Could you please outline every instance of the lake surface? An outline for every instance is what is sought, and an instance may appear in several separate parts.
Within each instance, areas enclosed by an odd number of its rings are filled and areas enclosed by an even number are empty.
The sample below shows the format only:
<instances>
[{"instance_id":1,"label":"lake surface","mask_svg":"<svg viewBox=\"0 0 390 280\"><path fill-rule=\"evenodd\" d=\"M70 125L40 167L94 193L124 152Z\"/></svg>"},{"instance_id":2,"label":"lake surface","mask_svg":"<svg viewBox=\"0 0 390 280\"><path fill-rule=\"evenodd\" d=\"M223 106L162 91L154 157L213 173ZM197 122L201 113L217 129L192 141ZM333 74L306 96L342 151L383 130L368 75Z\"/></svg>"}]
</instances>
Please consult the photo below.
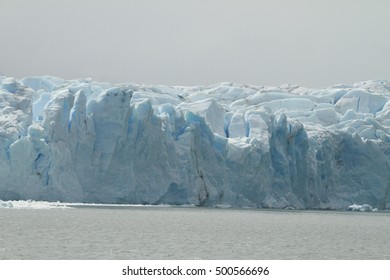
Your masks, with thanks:
<instances>
[{"instance_id":1,"label":"lake surface","mask_svg":"<svg viewBox=\"0 0 390 280\"><path fill-rule=\"evenodd\" d=\"M76 208L26 209L0 209L1 228L0 233L0 259L224 259L390 259L390 213L380 212L362 213L358 212L310 211L277 211L263 210L168 207L145 207L127 206L123 207L87 206L77 206Z\"/></svg>"}]
</instances>

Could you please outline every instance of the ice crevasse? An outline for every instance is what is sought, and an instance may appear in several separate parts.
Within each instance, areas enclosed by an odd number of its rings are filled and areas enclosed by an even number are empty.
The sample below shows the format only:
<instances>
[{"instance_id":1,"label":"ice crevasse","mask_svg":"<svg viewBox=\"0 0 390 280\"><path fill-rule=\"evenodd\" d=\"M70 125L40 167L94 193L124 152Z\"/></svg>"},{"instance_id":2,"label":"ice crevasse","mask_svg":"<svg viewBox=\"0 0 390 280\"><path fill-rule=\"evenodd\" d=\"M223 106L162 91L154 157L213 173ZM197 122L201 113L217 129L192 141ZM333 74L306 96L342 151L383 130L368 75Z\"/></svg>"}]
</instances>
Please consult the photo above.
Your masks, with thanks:
<instances>
[{"instance_id":1,"label":"ice crevasse","mask_svg":"<svg viewBox=\"0 0 390 280\"><path fill-rule=\"evenodd\" d=\"M35 200L98 203L222 205L237 207L320 209L345 209L352 204L368 204L380 209L390 208L390 81L374 80L347 85L341 84L322 89L313 89L291 85L274 87L224 83L208 86L157 86L132 83L113 85L88 79L68 80L49 76L20 78L0 77L0 200Z\"/></svg>"}]
</instances>

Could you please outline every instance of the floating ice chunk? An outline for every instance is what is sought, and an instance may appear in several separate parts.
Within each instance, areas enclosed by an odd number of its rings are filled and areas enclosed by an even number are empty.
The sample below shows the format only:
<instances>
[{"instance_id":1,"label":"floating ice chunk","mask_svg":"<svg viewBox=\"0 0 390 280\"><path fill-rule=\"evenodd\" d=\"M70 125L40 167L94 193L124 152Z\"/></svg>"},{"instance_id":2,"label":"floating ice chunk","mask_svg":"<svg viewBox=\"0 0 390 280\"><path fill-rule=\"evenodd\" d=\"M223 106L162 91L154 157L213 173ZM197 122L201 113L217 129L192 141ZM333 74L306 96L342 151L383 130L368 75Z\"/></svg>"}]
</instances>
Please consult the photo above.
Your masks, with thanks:
<instances>
[{"instance_id":1,"label":"floating ice chunk","mask_svg":"<svg viewBox=\"0 0 390 280\"><path fill-rule=\"evenodd\" d=\"M4 201L0 200L0 208L13 208L13 206L12 202L8 201Z\"/></svg>"},{"instance_id":2,"label":"floating ice chunk","mask_svg":"<svg viewBox=\"0 0 390 280\"><path fill-rule=\"evenodd\" d=\"M354 204L349 206L348 207L347 209L351 211L369 212L372 212L373 210L372 206L371 206L367 204L360 205ZM376 210L377 212L377 209Z\"/></svg>"},{"instance_id":3,"label":"floating ice chunk","mask_svg":"<svg viewBox=\"0 0 390 280\"><path fill-rule=\"evenodd\" d=\"M49 209L58 208L65 209L69 208L66 204L56 201L58 202L37 201L32 200L8 201L4 201L0 200L0 208L4 208L23 209Z\"/></svg>"}]
</instances>

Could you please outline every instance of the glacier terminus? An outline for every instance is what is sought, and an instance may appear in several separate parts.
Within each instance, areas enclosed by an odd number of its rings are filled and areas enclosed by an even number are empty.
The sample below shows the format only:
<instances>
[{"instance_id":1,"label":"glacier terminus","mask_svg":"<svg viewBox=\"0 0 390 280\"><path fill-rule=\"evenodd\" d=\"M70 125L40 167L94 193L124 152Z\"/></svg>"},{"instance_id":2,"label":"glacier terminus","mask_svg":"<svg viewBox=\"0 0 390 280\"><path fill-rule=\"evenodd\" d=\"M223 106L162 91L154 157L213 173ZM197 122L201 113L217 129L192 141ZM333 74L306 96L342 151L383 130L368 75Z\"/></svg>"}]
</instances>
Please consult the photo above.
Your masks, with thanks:
<instances>
[{"instance_id":1,"label":"glacier terminus","mask_svg":"<svg viewBox=\"0 0 390 280\"><path fill-rule=\"evenodd\" d=\"M18 79L1 76L0 81L0 200L37 200L71 202L137 204L159 204L272 208L319 209L345 209L352 204L368 204L379 209L390 208L390 82L385 80L371 80L350 85L340 84L321 89L313 89L295 85L259 86L231 83L223 83L207 86L159 86L131 83L114 85L89 79L68 80L47 76Z\"/></svg>"}]
</instances>

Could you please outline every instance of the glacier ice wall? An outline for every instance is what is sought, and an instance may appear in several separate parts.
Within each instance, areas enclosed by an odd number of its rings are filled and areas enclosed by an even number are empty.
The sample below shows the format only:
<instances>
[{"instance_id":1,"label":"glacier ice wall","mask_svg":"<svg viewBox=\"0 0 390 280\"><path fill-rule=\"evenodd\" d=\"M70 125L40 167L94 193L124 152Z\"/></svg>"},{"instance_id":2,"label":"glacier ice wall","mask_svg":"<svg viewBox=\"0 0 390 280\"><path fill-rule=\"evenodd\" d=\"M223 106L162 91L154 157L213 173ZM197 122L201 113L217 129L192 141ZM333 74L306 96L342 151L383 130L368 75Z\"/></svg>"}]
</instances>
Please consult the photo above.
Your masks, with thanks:
<instances>
[{"instance_id":1,"label":"glacier ice wall","mask_svg":"<svg viewBox=\"0 0 390 280\"><path fill-rule=\"evenodd\" d=\"M390 207L390 81L370 81L347 85L337 85L319 90L289 85L266 87L226 83L208 86L185 87L152 86L136 84L111 85L86 79L69 80L46 76L17 79L0 76L0 200L28 199L73 202L159 204L230 205L236 207L253 207L331 209L345 209L348 205L366 203L381 209Z\"/></svg>"}]
</instances>

